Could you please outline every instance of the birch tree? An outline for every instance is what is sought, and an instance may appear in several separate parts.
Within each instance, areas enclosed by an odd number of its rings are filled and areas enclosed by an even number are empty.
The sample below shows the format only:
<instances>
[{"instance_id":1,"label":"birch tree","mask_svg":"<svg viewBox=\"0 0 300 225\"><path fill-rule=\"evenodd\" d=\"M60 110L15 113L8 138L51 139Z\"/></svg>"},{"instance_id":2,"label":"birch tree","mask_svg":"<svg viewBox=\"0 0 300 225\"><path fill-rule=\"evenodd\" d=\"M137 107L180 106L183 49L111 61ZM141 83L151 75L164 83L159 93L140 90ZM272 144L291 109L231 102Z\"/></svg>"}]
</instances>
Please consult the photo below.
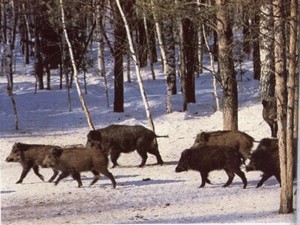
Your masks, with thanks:
<instances>
[{"instance_id":1,"label":"birch tree","mask_svg":"<svg viewBox=\"0 0 300 225\"><path fill-rule=\"evenodd\" d=\"M93 123L83 95L81 91L78 75L78 70L77 70L75 61L71 44L69 40L67 31L66 27L64 9L63 0L59 0L60 5L61 13L62 26L65 39L67 43L67 45L69 52L73 70L77 92L80 100L90 129L95 130L94 124Z\"/></svg>"},{"instance_id":2,"label":"birch tree","mask_svg":"<svg viewBox=\"0 0 300 225\"><path fill-rule=\"evenodd\" d=\"M135 52L133 43L132 39L131 34L128 23L120 3L120 0L116 0L117 5L124 23L126 31L128 41L130 49L135 66L136 73L138 80L140 90L144 104L146 112L147 118L154 133L155 131L155 129L151 113L150 108L145 91L141 75L137 57Z\"/></svg>"},{"instance_id":3,"label":"birch tree","mask_svg":"<svg viewBox=\"0 0 300 225\"><path fill-rule=\"evenodd\" d=\"M274 41L273 39L274 35L272 10L272 0L266 0L261 3L260 12L261 10L260 17L260 38L259 36L260 42L260 57L261 65L260 78L260 82L261 100L270 101L270 98L273 98L275 94L275 86L274 63Z\"/></svg>"},{"instance_id":4,"label":"birch tree","mask_svg":"<svg viewBox=\"0 0 300 225\"><path fill-rule=\"evenodd\" d=\"M10 0L5 2L1 2L1 9L3 10L1 13L3 17L2 19L1 17L1 25L3 28L1 29L3 37L4 46L3 47L2 58L2 62L4 75L6 75L8 83L7 86L7 93L12 103L15 116L15 129L18 130L19 128L19 120L17 108L16 103L13 92L13 60L14 38L14 33L16 24L15 23L15 10L14 1Z\"/></svg>"}]
</instances>

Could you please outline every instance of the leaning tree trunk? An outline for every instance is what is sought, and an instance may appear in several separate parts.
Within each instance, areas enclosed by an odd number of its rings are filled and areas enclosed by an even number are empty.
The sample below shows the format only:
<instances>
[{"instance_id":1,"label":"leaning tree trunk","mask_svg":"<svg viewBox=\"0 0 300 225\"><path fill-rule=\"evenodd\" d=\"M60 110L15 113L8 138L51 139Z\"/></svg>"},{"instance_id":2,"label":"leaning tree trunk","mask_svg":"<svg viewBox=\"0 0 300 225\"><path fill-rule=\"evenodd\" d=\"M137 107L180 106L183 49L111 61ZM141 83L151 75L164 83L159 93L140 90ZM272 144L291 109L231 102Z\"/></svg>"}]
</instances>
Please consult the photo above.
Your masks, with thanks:
<instances>
[{"instance_id":1,"label":"leaning tree trunk","mask_svg":"<svg viewBox=\"0 0 300 225\"><path fill-rule=\"evenodd\" d=\"M75 61L71 44L69 40L66 28L65 19L64 9L63 4L63 0L60 0L61 15L63 30L65 38L68 48L72 65L75 81L75 83L80 101L81 101L82 106L85 113L86 118L89 125L90 129L95 130L91 117L81 90L78 77L78 72L77 70Z\"/></svg>"},{"instance_id":2,"label":"leaning tree trunk","mask_svg":"<svg viewBox=\"0 0 300 225\"><path fill-rule=\"evenodd\" d=\"M232 51L233 42L233 38L232 29L230 25L230 21L228 9L226 9L228 4L228 0L217 0L216 5L218 6L217 17L218 49L219 47L219 60L222 80L223 96L223 130L238 130L238 109L237 84Z\"/></svg>"},{"instance_id":3,"label":"leaning tree trunk","mask_svg":"<svg viewBox=\"0 0 300 225\"><path fill-rule=\"evenodd\" d=\"M129 26L128 24L119 0L116 0L117 5L124 23L127 35L127 37L130 49L135 66L136 73L138 80L139 86L144 104L145 106L146 114L153 132L155 132L155 129L151 113L149 104L147 98L144 88L139 66L138 61L134 48L133 42L132 40L130 31Z\"/></svg>"}]
</instances>

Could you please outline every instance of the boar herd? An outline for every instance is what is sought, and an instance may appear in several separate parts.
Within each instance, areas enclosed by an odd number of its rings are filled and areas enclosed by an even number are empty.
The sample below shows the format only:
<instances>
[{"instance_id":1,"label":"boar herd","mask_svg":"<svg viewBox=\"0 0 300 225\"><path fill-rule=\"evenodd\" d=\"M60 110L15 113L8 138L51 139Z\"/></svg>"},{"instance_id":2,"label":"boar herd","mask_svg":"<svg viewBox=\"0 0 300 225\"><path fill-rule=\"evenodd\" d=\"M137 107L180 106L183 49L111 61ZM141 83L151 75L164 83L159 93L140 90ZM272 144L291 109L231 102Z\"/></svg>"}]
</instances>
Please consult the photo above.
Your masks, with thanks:
<instances>
[{"instance_id":1,"label":"boar herd","mask_svg":"<svg viewBox=\"0 0 300 225\"><path fill-rule=\"evenodd\" d=\"M152 131L140 125L131 126L125 125L111 125L105 128L90 131L87 135L87 141L85 146L78 145L62 147L51 145L44 145L17 143L13 145L11 152L6 159L7 162L19 162L23 168L20 178L16 183L22 183L27 174L32 168L35 174L44 182L44 178L39 172L39 167L48 168L52 168L53 174L48 182L54 182L56 186L61 180L71 175L73 179L77 181L78 187L82 186L80 172L93 172L94 178L90 185L96 184L102 174L109 178L114 189L117 185L114 177L108 169L109 157L114 167L119 165L117 161L121 153L128 153L136 150L142 159L139 167L143 167L146 164L147 152L155 156L159 165L163 165L163 161L158 149L157 138L169 136L158 136ZM261 170L263 174L256 187L260 187L269 178L274 175L280 184L280 172L279 161L278 140L274 138L265 138L261 140L256 150L251 152L255 140L246 133L239 131L213 131L211 132L202 132L197 135L194 143L190 148L183 151L174 172L179 172L191 170L199 171L202 181L200 187L204 187L206 183L212 183L209 179L209 172L216 170L224 170L228 177L228 181L222 186L226 187L230 185L234 178L235 174L240 177L243 183L243 188L247 187L247 180L245 174L241 169L242 165L245 165L247 171ZM246 166L247 158L250 161ZM296 167L296 161L295 163L294 172Z\"/></svg>"}]
</instances>

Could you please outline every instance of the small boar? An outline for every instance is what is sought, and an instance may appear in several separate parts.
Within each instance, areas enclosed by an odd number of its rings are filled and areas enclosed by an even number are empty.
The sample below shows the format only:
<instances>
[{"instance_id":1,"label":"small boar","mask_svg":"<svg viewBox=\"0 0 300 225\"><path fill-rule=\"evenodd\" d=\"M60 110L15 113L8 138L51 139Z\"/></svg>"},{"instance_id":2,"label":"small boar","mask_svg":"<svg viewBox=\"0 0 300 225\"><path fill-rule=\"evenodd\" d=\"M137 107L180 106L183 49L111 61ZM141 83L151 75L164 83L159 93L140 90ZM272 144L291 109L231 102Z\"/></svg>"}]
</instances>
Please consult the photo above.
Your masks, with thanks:
<instances>
[{"instance_id":1,"label":"small boar","mask_svg":"<svg viewBox=\"0 0 300 225\"><path fill-rule=\"evenodd\" d=\"M279 183L281 183L280 172L279 152L278 145L278 139L267 138L263 138L260 142L256 149L251 155L249 164L246 167L246 171L254 171L259 170L263 172L262 178L261 179L258 183L256 187L261 187L265 181L274 175ZM295 159L294 166L293 171L294 169L294 178L296 174L296 157Z\"/></svg>"},{"instance_id":2,"label":"small boar","mask_svg":"<svg viewBox=\"0 0 300 225\"><path fill-rule=\"evenodd\" d=\"M277 108L276 99L274 98L269 98L271 99L266 99L262 100L263 109L262 114L263 118L265 121L269 126L271 130L271 137L276 138L277 136L278 125L277 124Z\"/></svg>"},{"instance_id":3,"label":"small boar","mask_svg":"<svg viewBox=\"0 0 300 225\"><path fill-rule=\"evenodd\" d=\"M51 167L62 172L55 182L55 186L64 178L70 175L78 182L78 187L82 187L82 180L81 182L80 172L86 171L90 171L94 174L94 178L90 185L92 185L98 181L100 177L100 173L104 175L110 179L112 183L114 189L116 186L116 182L112 174L107 170L108 164L108 157L102 152L98 149L94 148L79 147L75 147L71 148L53 148L51 152L46 155L41 166L46 167Z\"/></svg>"},{"instance_id":4,"label":"small boar","mask_svg":"<svg viewBox=\"0 0 300 225\"><path fill-rule=\"evenodd\" d=\"M253 146L254 139L252 137L245 133L240 131L214 131L210 132L202 132L197 135L193 146L208 146L215 145L226 146L230 147L239 151L243 159L244 164L247 158L249 158L251 150Z\"/></svg>"},{"instance_id":5,"label":"small boar","mask_svg":"<svg viewBox=\"0 0 300 225\"><path fill-rule=\"evenodd\" d=\"M22 165L23 169L21 175L19 179L16 183L18 184L23 182L24 179L30 170L32 167L34 172L42 181L44 181L44 177L39 172L39 166L41 166L42 162L45 157L46 154L52 150L52 149L57 146L49 145L28 144L20 143L15 143L12 148L11 152L7 158L6 159L7 162L18 162ZM49 182L51 182L55 179L58 174L57 170L53 169L54 174L53 175L49 180Z\"/></svg>"},{"instance_id":6,"label":"small boar","mask_svg":"<svg viewBox=\"0 0 300 225\"><path fill-rule=\"evenodd\" d=\"M242 161L239 154L236 150L226 146L199 146L184 150L181 155L179 162L175 170L177 172L192 170L199 171L202 179L202 182L200 187L204 187L207 181L208 175L210 171L217 170L222 170L224 169L228 176L228 180L223 187L229 186L232 182L235 174L236 174L242 179L243 183L243 188L246 188L247 184L247 180L244 173L242 172L240 168Z\"/></svg>"},{"instance_id":7,"label":"small boar","mask_svg":"<svg viewBox=\"0 0 300 225\"><path fill-rule=\"evenodd\" d=\"M167 136L158 136L152 131L140 125L131 126L125 125L110 125L108 127L96 130L93 130L88 133L86 146L92 146L96 143L100 143L102 150L108 155L110 155L111 160L113 164L113 167L118 166L117 160L121 153L128 153L136 150L141 157L142 161L139 167L143 167L145 165L147 158L147 153L155 155L157 160L158 164L162 165L163 161L159 152L158 148L158 144L156 138L161 137L169 137Z\"/></svg>"}]
</instances>

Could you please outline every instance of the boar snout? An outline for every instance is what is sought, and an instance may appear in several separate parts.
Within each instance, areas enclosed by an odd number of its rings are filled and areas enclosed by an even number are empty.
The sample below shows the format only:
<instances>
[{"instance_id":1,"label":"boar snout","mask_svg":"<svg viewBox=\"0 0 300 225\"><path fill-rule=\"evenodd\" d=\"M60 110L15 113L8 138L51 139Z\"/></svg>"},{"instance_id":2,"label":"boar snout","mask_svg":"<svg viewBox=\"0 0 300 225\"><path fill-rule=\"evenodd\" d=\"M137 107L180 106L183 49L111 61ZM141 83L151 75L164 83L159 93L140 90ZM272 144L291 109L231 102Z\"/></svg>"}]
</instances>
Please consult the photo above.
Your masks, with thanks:
<instances>
[{"instance_id":1,"label":"boar snout","mask_svg":"<svg viewBox=\"0 0 300 225\"><path fill-rule=\"evenodd\" d=\"M15 160L13 158L9 157L7 157L6 160L6 162L13 162Z\"/></svg>"},{"instance_id":2,"label":"boar snout","mask_svg":"<svg viewBox=\"0 0 300 225\"><path fill-rule=\"evenodd\" d=\"M176 173L186 171L188 170L182 167L178 166L175 168L175 172L178 172Z\"/></svg>"}]
</instances>

